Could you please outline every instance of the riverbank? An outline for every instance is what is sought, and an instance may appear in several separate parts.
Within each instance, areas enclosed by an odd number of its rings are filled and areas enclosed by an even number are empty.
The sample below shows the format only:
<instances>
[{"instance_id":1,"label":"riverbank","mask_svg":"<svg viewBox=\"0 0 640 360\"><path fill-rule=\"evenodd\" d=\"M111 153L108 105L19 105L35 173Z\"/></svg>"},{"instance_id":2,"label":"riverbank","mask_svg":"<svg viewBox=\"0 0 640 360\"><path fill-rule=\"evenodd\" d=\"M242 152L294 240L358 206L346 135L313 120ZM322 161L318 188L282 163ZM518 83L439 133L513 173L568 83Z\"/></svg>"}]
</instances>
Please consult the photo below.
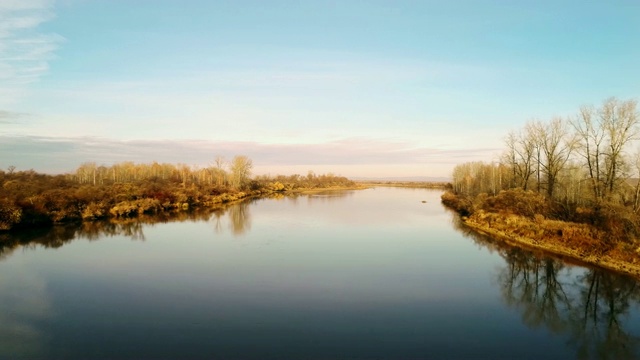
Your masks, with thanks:
<instances>
[{"instance_id":1,"label":"riverbank","mask_svg":"<svg viewBox=\"0 0 640 360\"><path fill-rule=\"evenodd\" d=\"M479 209L469 213L469 209L459 204L460 199L455 199L450 196L456 196L449 193L449 195L443 195L442 203L458 212L464 225L476 231L487 235L514 246L535 250L554 255L573 261L603 268L635 277L640 279L640 248L628 242L616 242L609 238L607 233L588 224L547 219L538 214L531 217L507 213L490 212Z\"/></svg>"},{"instance_id":2,"label":"riverbank","mask_svg":"<svg viewBox=\"0 0 640 360\"><path fill-rule=\"evenodd\" d=\"M162 219L177 214L203 210L212 211L224 209L233 204L253 198L265 198L273 196L294 196L302 194L315 194L329 192L335 192L351 190L361 190L369 187L361 185L334 185L334 186L287 189L273 188L263 188L258 190L240 191L229 191L217 195L201 194L191 197L186 201L164 201L151 197L143 197L131 200L120 201L116 203L105 199L101 201L90 202L72 213L69 209L64 216L60 216L59 212L52 211L48 213L37 213L20 211L14 226L5 226L0 229L0 234L4 232L18 232L35 228L48 227L56 225L90 223L88 222L111 220L115 221L120 220L155 217ZM57 219L51 219L57 215Z\"/></svg>"},{"instance_id":3,"label":"riverbank","mask_svg":"<svg viewBox=\"0 0 640 360\"><path fill-rule=\"evenodd\" d=\"M155 176L152 172L144 176L145 165L131 165L130 177L118 176L118 182L96 173L95 179L70 175L50 175L27 171L7 173L0 171L0 231L15 231L71 223L80 223L100 220L134 218L145 215L158 216L197 209L215 209L248 198L322 191L332 191L365 188L346 178L330 174L322 175L310 174L304 177L299 175L283 176L260 176L238 184L224 180L226 175L219 179L207 172L192 171L185 168L183 172L167 172L166 178ZM169 169L176 170L168 164Z\"/></svg>"}]
</instances>

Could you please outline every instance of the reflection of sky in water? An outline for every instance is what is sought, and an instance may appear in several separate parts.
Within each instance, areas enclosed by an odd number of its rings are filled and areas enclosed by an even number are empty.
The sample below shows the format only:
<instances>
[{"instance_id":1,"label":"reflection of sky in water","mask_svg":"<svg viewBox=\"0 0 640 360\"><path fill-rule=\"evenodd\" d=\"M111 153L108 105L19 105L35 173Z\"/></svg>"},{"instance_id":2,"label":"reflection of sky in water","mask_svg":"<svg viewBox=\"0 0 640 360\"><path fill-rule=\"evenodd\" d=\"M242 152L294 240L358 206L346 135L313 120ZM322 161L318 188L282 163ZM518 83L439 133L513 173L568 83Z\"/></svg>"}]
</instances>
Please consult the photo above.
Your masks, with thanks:
<instances>
[{"instance_id":1,"label":"reflection of sky in water","mask_svg":"<svg viewBox=\"0 0 640 360\"><path fill-rule=\"evenodd\" d=\"M4 293L37 300L25 310L0 306L0 331L9 335L14 354L28 355L27 350L42 347L51 358L142 357L193 358L212 357L242 358L297 357L417 357L564 358L576 356L565 335L523 322L523 312L531 310L521 303L505 307L503 275L508 270L502 250L476 244L452 226L452 213L443 211L437 191L381 188L349 192L342 197L300 195L296 198L257 199L200 222L177 222L144 226L144 242L117 235L94 242L74 241L56 250L17 251L0 264L0 272L13 282L0 281L0 301L6 302ZM14 324L26 324L38 336L19 338ZM566 283L575 277L564 268L558 279ZM512 286L516 295L522 288Z\"/></svg>"},{"instance_id":2,"label":"reflection of sky in water","mask_svg":"<svg viewBox=\"0 0 640 360\"><path fill-rule=\"evenodd\" d=\"M0 262L0 310L0 349L0 359L16 358L17 354L27 358L39 358L43 356L42 352L47 340L47 334L43 334L39 326L44 321L48 320L51 316L51 307L44 279L27 266L14 260L10 267Z\"/></svg>"}]
</instances>

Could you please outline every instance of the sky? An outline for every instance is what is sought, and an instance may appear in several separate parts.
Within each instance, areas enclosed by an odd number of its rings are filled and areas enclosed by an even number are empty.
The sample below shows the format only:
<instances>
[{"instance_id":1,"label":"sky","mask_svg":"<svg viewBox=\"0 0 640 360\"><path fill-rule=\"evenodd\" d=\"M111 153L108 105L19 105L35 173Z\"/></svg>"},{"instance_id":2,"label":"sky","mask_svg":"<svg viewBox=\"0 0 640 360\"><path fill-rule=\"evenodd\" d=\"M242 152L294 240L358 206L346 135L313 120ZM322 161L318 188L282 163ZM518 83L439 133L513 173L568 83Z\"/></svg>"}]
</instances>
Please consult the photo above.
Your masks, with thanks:
<instances>
[{"instance_id":1,"label":"sky","mask_svg":"<svg viewBox=\"0 0 640 360\"><path fill-rule=\"evenodd\" d=\"M255 174L332 173L350 177L448 177L456 163L498 160L505 135L530 120L575 115L582 104L600 105L606 98L635 99L640 98L640 0L591 1L587 0L525 1L491 0L430 1L232 0L0 0L0 167L54 173L73 172L83 161L108 165L122 161L182 163L195 166L212 166L216 157L250 156Z\"/></svg>"}]
</instances>

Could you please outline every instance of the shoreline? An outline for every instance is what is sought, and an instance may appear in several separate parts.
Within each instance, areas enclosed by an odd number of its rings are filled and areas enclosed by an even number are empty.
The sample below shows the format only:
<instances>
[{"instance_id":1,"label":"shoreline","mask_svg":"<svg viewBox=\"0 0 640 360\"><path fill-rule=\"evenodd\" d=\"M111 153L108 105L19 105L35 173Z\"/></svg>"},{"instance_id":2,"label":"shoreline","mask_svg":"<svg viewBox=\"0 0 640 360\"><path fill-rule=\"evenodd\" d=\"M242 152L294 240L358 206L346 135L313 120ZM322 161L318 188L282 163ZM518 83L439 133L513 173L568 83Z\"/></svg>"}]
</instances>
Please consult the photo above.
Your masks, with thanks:
<instances>
[{"instance_id":1,"label":"shoreline","mask_svg":"<svg viewBox=\"0 0 640 360\"><path fill-rule=\"evenodd\" d=\"M123 205L119 204L114 205L110 210L101 216L89 217L81 217L52 222L48 222L24 225L17 226L9 229L1 229L0 234L17 234L38 229L44 229L73 224L80 225L84 223L100 222L105 221L125 221L139 219L145 217L156 217L160 218L170 216L181 213L186 213L196 211L204 211L208 210L213 211L225 209L235 204L252 199L268 198L272 196L291 196L335 191L362 190L370 188L360 184L350 186L336 186L320 188L300 188L288 190L271 190L265 189L253 191L226 192L211 198L207 201L196 203L192 203L186 206L177 203L167 208L156 209L152 211L148 211L138 208L128 208L120 213L115 212Z\"/></svg>"},{"instance_id":2,"label":"shoreline","mask_svg":"<svg viewBox=\"0 0 640 360\"><path fill-rule=\"evenodd\" d=\"M365 190L371 187L364 184L357 184L354 186L338 186L322 188L304 188L292 190L288 190L284 192L280 192L284 195L295 194L311 194L323 192L339 191L358 190Z\"/></svg>"},{"instance_id":3,"label":"shoreline","mask_svg":"<svg viewBox=\"0 0 640 360\"><path fill-rule=\"evenodd\" d=\"M458 215L463 224L469 228L479 233L484 234L504 242L509 245L532 250L541 251L545 254L561 258L564 261L570 260L575 263L598 267L640 279L640 263L634 263L613 257L607 254L600 256L592 254L585 254L581 250L572 248L556 241L545 239L534 239L496 229L490 227L479 223L468 217Z\"/></svg>"},{"instance_id":4,"label":"shoreline","mask_svg":"<svg viewBox=\"0 0 640 360\"><path fill-rule=\"evenodd\" d=\"M421 189L425 189L446 190L447 186L447 183L429 182L376 182L364 181L362 182L358 182L356 183L366 187L395 187L406 188Z\"/></svg>"}]
</instances>

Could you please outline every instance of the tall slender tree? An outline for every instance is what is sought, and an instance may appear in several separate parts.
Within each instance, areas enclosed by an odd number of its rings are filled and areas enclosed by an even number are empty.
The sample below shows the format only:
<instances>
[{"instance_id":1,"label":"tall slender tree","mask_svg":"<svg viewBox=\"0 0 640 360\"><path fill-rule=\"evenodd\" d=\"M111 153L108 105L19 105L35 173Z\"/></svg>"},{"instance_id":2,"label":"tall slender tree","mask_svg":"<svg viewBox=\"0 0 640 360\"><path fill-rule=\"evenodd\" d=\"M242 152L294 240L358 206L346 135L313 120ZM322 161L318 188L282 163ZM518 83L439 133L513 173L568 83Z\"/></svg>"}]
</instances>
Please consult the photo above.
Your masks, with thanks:
<instances>
[{"instance_id":1,"label":"tall slender tree","mask_svg":"<svg viewBox=\"0 0 640 360\"><path fill-rule=\"evenodd\" d=\"M232 183L234 187L239 188L243 188L247 183L249 179L253 165L251 160L246 156L235 156L231 163L231 171Z\"/></svg>"}]
</instances>

